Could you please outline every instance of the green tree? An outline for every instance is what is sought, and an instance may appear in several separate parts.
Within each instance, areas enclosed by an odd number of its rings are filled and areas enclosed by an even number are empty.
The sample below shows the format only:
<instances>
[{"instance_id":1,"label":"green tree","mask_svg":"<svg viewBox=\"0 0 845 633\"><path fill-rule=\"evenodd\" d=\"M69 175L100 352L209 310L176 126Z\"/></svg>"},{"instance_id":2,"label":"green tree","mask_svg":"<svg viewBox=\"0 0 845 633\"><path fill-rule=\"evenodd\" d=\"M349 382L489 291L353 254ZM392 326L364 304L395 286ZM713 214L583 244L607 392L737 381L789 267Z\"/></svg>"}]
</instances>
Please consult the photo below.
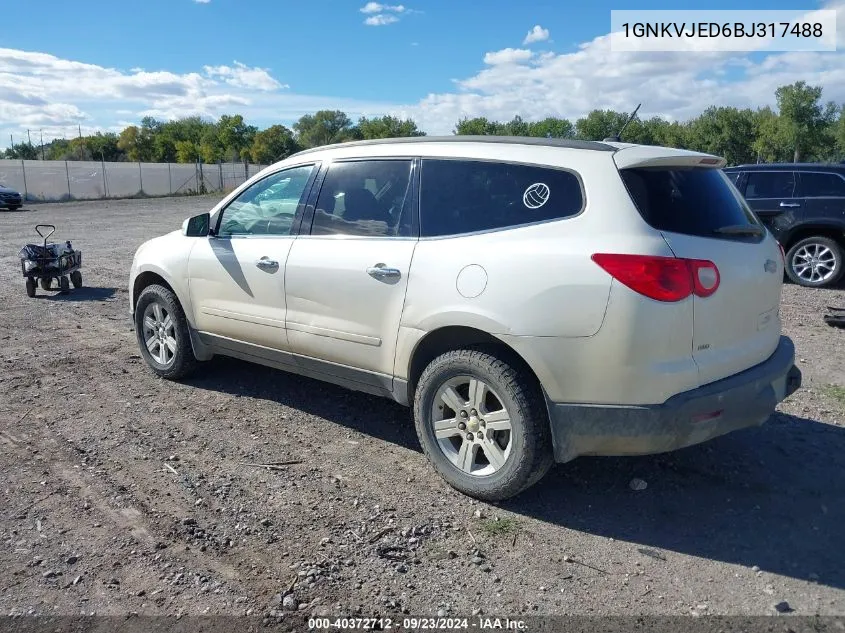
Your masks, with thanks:
<instances>
[{"instance_id":1,"label":"green tree","mask_svg":"<svg viewBox=\"0 0 845 633\"><path fill-rule=\"evenodd\" d=\"M757 110L754 114L754 133L755 137L752 146L755 156L755 161L770 162L784 162L793 159L794 148L785 127L784 120L768 106Z\"/></svg>"},{"instance_id":2,"label":"green tree","mask_svg":"<svg viewBox=\"0 0 845 633\"><path fill-rule=\"evenodd\" d=\"M27 143L12 144L5 152L5 157L8 159L12 159L35 160L39 158L39 149L34 146Z\"/></svg>"},{"instance_id":3,"label":"green tree","mask_svg":"<svg viewBox=\"0 0 845 633\"><path fill-rule=\"evenodd\" d=\"M698 117L689 123L689 148L725 157L729 165L744 164L755 161L756 153L753 146L756 137L753 112L749 109L741 110L731 107L709 107Z\"/></svg>"},{"instance_id":4,"label":"green tree","mask_svg":"<svg viewBox=\"0 0 845 633\"><path fill-rule=\"evenodd\" d=\"M175 160L180 163L195 163L200 157L200 147L198 143L190 140L180 140L175 142Z\"/></svg>"},{"instance_id":5,"label":"green tree","mask_svg":"<svg viewBox=\"0 0 845 633\"><path fill-rule=\"evenodd\" d=\"M151 132L148 128L133 126L129 126L122 131L117 142L117 147L124 152L130 161L150 162L153 157L153 139Z\"/></svg>"},{"instance_id":6,"label":"green tree","mask_svg":"<svg viewBox=\"0 0 845 633\"><path fill-rule=\"evenodd\" d=\"M416 123L411 119L401 119L391 116L382 116L382 117L369 119L365 117L360 118L355 128L356 137L363 139L379 139L405 137L414 137L423 136L426 134L419 130Z\"/></svg>"},{"instance_id":7,"label":"green tree","mask_svg":"<svg viewBox=\"0 0 845 633\"><path fill-rule=\"evenodd\" d=\"M464 118L458 121L454 130L454 134L459 135L490 135L497 134L500 125L494 122L490 122L487 118L480 117L474 118Z\"/></svg>"},{"instance_id":8,"label":"green tree","mask_svg":"<svg viewBox=\"0 0 845 633\"><path fill-rule=\"evenodd\" d=\"M321 110L312 115L303 115L293 126L297 136L297 140L303 147L310 148L350 140L354 136L351 121L347 115L341 111Z\"/></svg>"},{"instance_id":9,"label":"green tree","mask_svg":"<svg viewBox=\"0 0 845 633\"><path fill-rule=\"evenodd\" d=\"M529 123L528 135L533 137L556 138L570 139L574 137L575 131L572 122L567 119L561 119L552 117L548 117L540 121Z\"/></svg>"},{"instance_id":10,"label":"green tree","mask_svg":"<svg viewBox=\"0 0 845 633\"><path fill-rule=\"evenodd\" d=\"M250 151L252 162L260 164L269 164L283 159L300 150L300 147L296 141L291 130L281 125L275 125L256 133Z\"/></svg>"},{"instance_id":11,"label":"green tree","mask_svg":"<svg viewBox=\"0 0 845 633\"><path fill-rule=\"evenodd\" d=\"M252 144L253 139L257 131L257 127L247 125L241 115L222 115L217 124L217 130L219 142L224 151L226 158L231 159L243 158L243 151L248 149Z\"/></svg>"},{"instance_id":12,"label":"green tree","mask_svg":"<svg viewBox=\"0 0 845 633\"><path fill-rule=\"evenodd\" d=\"M70 141L63 139L56 139L45 145L45 156L47 160L67 160L71 158L71 146Z\"/></svg>"},{"instance_id":13,"label":"green tree","mask_svg":"<svg viewBox=\"0 0 845 633\"><path fill-rule=\"evenodd\" d=\"M808 156L818 152L825 139L827 130L835 113L835 107L830 104L826 107L821 105L822 88L808 85L802 80L793 84L779 87L775 92L780 116L783 120L785 136L793 150L793 162L799 162L803 156Z\"/></svg>"},{"instance_id":14,"label":"green tree","mask_svg":"<svg viewBox=\"0 0 845 633\"><path fill-rule=\"evenodd\" d=\"M845 160L845 103L839 109L839 114L838 118L832 126L832 134L838 154L839 160Z\"/></svg>"},{"instance_id":15,"label":"green tree","mask_svg":"<svg viewBox=\"0 0 845 633\"><path fill-rule=\"evenodd\" d=\"M205 132L199 145L199 153L202 160L207 163L215 163L223 160L225 152L225 148L221 142L216 127L209 127Z\"/></svg>"},{"instance_id":16,"label":"green tree","mask_svg":"<svg viewBox=\"0 0 845 633\"><path fill-rule=\"evenodd\" d=\"M590 140L599 141L617 134L628 119L629 115L625 113L618 112L611 110L593 110L584 117L577 120L575 124L576 137L583 140Z\"/></svg>"}]
</instances>

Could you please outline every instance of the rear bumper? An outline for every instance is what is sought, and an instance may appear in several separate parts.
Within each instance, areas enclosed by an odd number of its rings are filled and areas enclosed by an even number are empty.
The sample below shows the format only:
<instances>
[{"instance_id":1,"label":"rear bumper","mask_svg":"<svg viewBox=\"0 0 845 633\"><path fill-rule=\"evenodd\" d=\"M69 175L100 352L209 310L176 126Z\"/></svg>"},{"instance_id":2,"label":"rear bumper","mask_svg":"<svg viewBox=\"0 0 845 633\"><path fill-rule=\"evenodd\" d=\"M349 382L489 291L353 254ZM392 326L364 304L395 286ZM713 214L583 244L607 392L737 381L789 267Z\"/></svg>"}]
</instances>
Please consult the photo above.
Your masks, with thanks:
<instances>
[{"instance_id":1,"label":"rear bumper","mask_svg":"<svg viewBox=\"0 0 845 633\"><path fill-rule=\"evenodd\" d=\"M673 396L661 405L639 406L621 406L548 403L556 462L566 462L580 455L636 455L666 452L699 443L741 428L759 425L766 421L779 403L801 386L801 371L794 364L794 345L788 337L781 337L778 347L772 356L761 364L719 381Z\"/></svg>"}]
</instances>

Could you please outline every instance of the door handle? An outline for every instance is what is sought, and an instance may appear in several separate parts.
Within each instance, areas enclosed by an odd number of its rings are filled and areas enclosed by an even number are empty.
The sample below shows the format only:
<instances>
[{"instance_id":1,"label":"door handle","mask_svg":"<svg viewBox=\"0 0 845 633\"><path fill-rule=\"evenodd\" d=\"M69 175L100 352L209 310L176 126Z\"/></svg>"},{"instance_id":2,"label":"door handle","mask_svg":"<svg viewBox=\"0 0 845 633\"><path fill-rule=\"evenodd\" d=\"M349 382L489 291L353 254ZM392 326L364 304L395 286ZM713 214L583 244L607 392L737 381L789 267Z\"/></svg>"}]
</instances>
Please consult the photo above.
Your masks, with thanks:
<instances>
[{"instance_id":1,"label":"door handle","mask_svg":"<svg viewBox=\"0 0 845 633\"><path fill-rule=\"evenodd\" d=\"M274 270L278 269L279 265L277 261L269 259L265 256L256 261L255 264L259 269L266 270Z\"/></svg>"},{"instance_id":2,"label":"door handle","mask_svg":"<svg viewBox=\"0 0 845 633\"><path fill-rule=\"evenodd\" d=\"M389 281L397 280L401 277L401 273L400 269L387 267L382 262L374 266L367 268L366 272L372 277L378 280Z\"/></svg>"},{"instance_id":3,"label":"door handle","mask_svg":"<svg viewBox=\"0 0 845 633\"><path fill-rule=\"evenodd\" d=\"M782 208L797 208L801 206L799 203L794 203L780 202L779 206Z\"/></svg>"}]
</instances>

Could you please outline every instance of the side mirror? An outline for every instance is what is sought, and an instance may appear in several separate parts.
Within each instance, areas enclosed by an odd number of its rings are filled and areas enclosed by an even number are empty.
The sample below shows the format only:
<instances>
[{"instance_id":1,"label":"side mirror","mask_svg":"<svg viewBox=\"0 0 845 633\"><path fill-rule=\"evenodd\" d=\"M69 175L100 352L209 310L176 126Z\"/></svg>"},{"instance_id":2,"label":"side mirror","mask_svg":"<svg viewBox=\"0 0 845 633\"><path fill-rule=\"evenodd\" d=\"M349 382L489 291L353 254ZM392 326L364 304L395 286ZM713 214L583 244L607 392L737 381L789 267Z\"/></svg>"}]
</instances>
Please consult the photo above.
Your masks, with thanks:
<instances>
[{"instance_id":1,"label":"side mirror","mask_svg":"<svg viewBox=\"0 0 845 633\"><path fill-rule=\"evenodd\" d=\"M210 214L208 212L186 219L182 225L182 234L189 237L204 237L210 235Z\"/></svg>"}]
</instances>

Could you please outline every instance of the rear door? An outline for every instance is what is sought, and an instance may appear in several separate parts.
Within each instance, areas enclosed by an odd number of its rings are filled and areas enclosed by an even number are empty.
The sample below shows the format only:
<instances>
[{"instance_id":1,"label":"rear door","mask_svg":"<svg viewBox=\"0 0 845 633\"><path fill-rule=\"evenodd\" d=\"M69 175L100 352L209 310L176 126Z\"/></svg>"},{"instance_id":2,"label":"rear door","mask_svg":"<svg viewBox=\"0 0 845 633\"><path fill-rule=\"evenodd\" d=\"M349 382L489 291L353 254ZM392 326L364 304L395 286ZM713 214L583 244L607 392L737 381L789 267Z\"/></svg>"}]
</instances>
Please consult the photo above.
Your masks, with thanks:
<instances>
[{"instance_id":1,"label":"rear door","mask_svg":"<svg viewBox=\"0 0 845 633\"><path fill-rule=\"evenodd\" d=\"M700 383L704 385L747 369L767 359L777 347L780 335L779 307L783 270L779 247L770 234L764 230L746 204L721 171L708 164L696 164L695 160L679 159L677 166L662 161L659 166L632 166L619 170L636 205L646 222L660 231L676 257L712 261L719 270L718 288L708 297L693 296L694 323L691 352L699 370ZM713 279L702 279L703 285L713 284Z\"/></svg>"},{"instance_id":2,"label":"rear door","mask_svg":"<svg viewBox=\"0 0 845 633\"><path fill-rule=\"evenodd\" d=\"M798 196L796 184L796 174L791 171L783 170L747 171L741 190L749 206L776 237L780 237L781 232L794 225L800 217L802 210L802 200Z\"/></svg>"},{"instance_id":3,"label":"rear door","mask_svg":"<svg viewBox=\"0 0 845 633\"><path fill-rule=\"evenodd\" d=\"M833 225L841 230L845 217L845 177L835 172L798 172L798 187L799 193L802 197L804 223L819 225Z\"/></svg>"}]
</instances>

